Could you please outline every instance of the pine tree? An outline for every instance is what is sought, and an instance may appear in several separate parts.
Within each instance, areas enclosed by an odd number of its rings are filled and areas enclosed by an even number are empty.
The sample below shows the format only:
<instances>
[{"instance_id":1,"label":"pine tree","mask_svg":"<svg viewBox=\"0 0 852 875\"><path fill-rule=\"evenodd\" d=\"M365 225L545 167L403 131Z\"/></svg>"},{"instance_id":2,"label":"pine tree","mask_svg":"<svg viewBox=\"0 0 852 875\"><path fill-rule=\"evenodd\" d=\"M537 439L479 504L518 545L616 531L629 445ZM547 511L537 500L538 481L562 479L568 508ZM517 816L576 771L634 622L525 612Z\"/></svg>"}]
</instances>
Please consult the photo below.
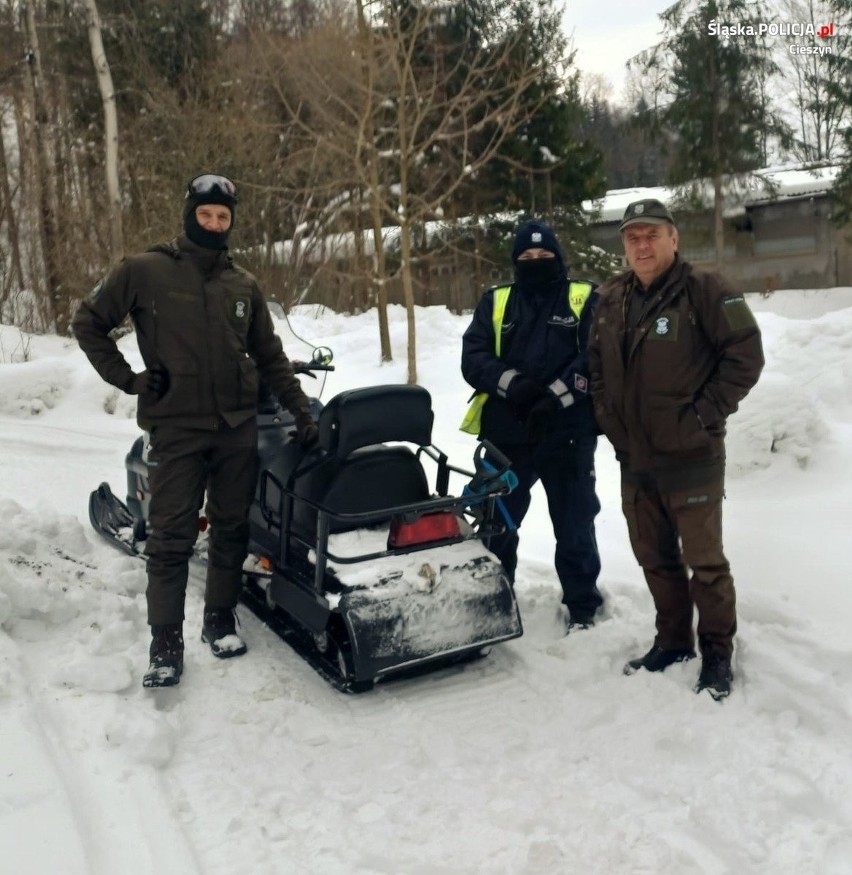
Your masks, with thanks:
<instances>
[{"instance_id":1,"label":"pine tree","mask_svg":"<svg viewBox=\"0 0 852 875\"><path fill-rule=\"evenodd\" d=\"M474 246L479 266L480 256L506 270L506 238L511 235L518 220L527 214L546 219L556 227L573 262L588 261L593 248L588 245L582 202L601 195L605 189L601 153L589 140L583 124L584 110L579 92L579 78L562 26L561 9L551 0L461 0L453 5L455 34L448 40L458 45L490 46L495 53L510 45L508 62L494 72L493 92L500 95L521 70L536 68L540 74L518 93L520 124L504 139L498 154L461 187L451 203L455 216L486 217L487 235L481 239L474 223ZM498 121L483 125L476 135L483 143L493 138ZM486 106L479 107L484 116Z\"/></svg>"},{"instance_id":2,"label":"pine tree","mask_svg":"<svg viewBox=\"0 0 852 875\"><path fill-rule=\"evenodd\" d=\"M534 214L556 221L568 214L578 219L581 200L603 193L602 157L583 135L582 126L584 112L579 92L579 77L562 28L561 11L552 0L534 2L530 0L493 1L460 4L467 7L476 6L476 18L467 23L483 42L512 39L517 63L535 66L543 72L525 91L520 98L529 109L526 120L505 141L500 155L477 180L477 200L483 212L512 210ZM502 73L508 78L514 74L510 66Z\"/></svg>"},{"instance_id":3,"label":"pine tree","mask_svg":"<svg viewBox=\"0 0 852 875\"><path fill-rule=\"evenodd\" d=\"M767 106L765 81L776 70L767 46L758 39L725 35L721 28L768 19L762 3L751 0L681 0L659 15L664 27L662 42L630 62L655 86L643 123L661 139L666 135L673 149L670 182L681 186L682 193L701 200L706 185L712 186L714 210L714 237L717 263L722 261L724 250L723 214L726 197L741 179L765 164L767 136L785 136L785 127Z\"/></svg>"},{"instance_id":4,"label":"pine tree","mask_svg":"<svg viewBox=\"0 0 852 875\"><path fill-rule=\"evenodd\" d=\"M848 123L843 132L843 141L845 157L842 170L836 182L833 193L834 197L833 219L840 227L852 222L852 123ZM852 115L852 59L847 55L840 55L838 61L837 79L832 84L829 92L832 97L842 102L848 112L847 119ZM852 16L852 0L833 0L832 7L842 28L848 35Z\"/></svg>"}]
</instances>

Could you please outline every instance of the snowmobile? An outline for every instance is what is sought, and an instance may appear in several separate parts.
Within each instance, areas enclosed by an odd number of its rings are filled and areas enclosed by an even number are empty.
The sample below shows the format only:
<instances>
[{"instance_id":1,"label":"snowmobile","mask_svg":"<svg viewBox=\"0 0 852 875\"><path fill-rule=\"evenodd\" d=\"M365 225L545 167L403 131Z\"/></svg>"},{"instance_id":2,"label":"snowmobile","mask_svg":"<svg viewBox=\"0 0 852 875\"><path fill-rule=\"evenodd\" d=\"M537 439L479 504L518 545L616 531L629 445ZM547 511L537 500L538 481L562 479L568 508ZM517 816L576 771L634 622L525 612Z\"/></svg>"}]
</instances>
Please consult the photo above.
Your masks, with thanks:
<instances>
[{"instance_id":1,"label":"snowmobile","mask_svg":"<svg viewBox=\"0 0 852 875\"><path fill-rule=\"evenodd\" d=\"M522 636L522 626L514 591L500 562L485 548L488 540L512 525L499 500L517 484L510 462L490 443L482 441L474 452L472 471L451 465L446 455L432 444L433 413L429 391L417 385L384 385L344 391L323 406L315 397L310 400L319 430L319 448L306 452L296 443L293 417L270 396L258 405L260 473L250 514L250 540L241 600L338 689L354 693L371 688L376 681L482 655L494 644ZM126 458L127 500L123 504L104 482L90 495L89 514L94 529L130 555L143 556L150 493L146 435L137 438ZM294 362L297 374L333 369L330 351L320 347L309 362ZM458 496L450 494L449 482L454 473L467 481ZM428 484L426 466L435 468L433 489ZM206 519L200 515L199 529L206 530Z\"/></svg>"}]
</instances>

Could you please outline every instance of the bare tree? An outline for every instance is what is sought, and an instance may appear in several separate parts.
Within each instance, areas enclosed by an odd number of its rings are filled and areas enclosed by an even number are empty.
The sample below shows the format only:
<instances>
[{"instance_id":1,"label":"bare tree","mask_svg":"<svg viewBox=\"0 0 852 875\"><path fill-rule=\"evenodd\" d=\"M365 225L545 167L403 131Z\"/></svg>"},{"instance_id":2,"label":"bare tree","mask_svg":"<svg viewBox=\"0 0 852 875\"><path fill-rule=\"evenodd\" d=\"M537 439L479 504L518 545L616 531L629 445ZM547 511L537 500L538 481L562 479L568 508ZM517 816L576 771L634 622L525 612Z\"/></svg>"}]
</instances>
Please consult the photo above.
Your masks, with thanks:
<instances>
[{"instance_id":1,"label":"bare tree","mask_svg":"<svg viewBox=\"0 0 852 875\"><path fill-rule=\"evenodd\" d=\"M38 190L40 209L39 231L45 268L46 299L50 304L49 319L60 333L67 331L70 321L70 312L61 290L61 274L59 262L58 202L56 192L56 183L48 108L44 85L44 80L34 6L29 2L23 12L28 46L27 54L30 72L29 86L29 102L33 112L32 134L35 141L34 162L36 185Z\"/></svg>"},{"instance_id":2,"label":"bare tree","mask_svg":"<svg viewBox=\"0 0 852 875\"><path fill-rule=\"evenodd\" d=\"M87 24L91 53L103 105L104 119L104 145L106 185L107 189L111 255L113 260L117 260L123 253L122 209L119 182L118 159L119 141L117 112L114 86L102 39L99 13L96 0L83 0L87 18Z\"/></svg>"},{"instance_id":3,"label":"bare tree","mask_svg":"<svg viewBox=\"0 0 852 875\"><path fill-rule=\"evenodd\" d=\"M12 299L14 294L23 290L24 284L24 273L22 265L18 220L15 209L5 137L0 132L0 228L4 227L9 246L8 263L4 253L0 253L3 261L0 265L0 270L3 274L2 286L0 286L0 317L5 316L6 304ZM6 112L0 108L0 131L5 131L7 125Z\"/></svg>"},{"instance_id":4,"label":"bare tree","mask_svg":"<svg viewBox=\"0 0 852 875\"><path fill-rule=\"evenodd\" d=\"M313 52L301 55L301 63L276 80L279 96L293 123L312 141L319 141L336 156L337 163L352 175L350 184L365 192L371 211L374 239L383 239L377 225L394 227L398 241L400 274L408 320L408 380L417 382L414 292L415 231L442 216L444 206L462 186L495 157L504 141L537 107L524 98L541 73L523 50L524 35L508 33L498 42L470 50L435 38L447 8L444 3L432 2L405 5L404 10L385 2L373 2L370 9L368 48L358 53L347 49L355 36L337 21L343 43L337 47L337 62ZM348 66L353 55L360 64L360 70ZM270 58L270 70L283 65ZM358 3L359 16L365 13L365 4Z\"/></svg>"},{"instance_id":5,"label":"bare tree","mask_svg":"<svg viewBox=\"0 0 852 875\"><path fill-rule=\"evenodd\" d=\"M824 53L790 54L785 43L778 47L784 57L778 64L786 90L781 106L791 105L794 111L796 133L793 139L793 153L802 162L824 162L841 158L844 152L843 133L848 124L852 110L845 84L849 52L852 47L852 35L847 27L838 24L829 38L825 38L818 44ZM785 6L790 21L812 24L818 30L836 20L838 10L835 0L786 0Z\"/></svg>"},{"instance_id":6,"label":"bare tree","mask_svg":"<svg viewBox=\"0 0 852 875\"><path fill-rule=\"evenodd\" d=\"M377 145L375 127L375 109L373 102L376 96L376 86L378 61L373 38L373 30L367 21L364 0L357 0L358 45L361 62L362 87L367 101L361 116L362 124L358 132L356 163L363 167L368 177L368 191L378 191L380 187L380 157ZM369 208L373 240L372 279L376 295L380 339L381 361L392 361L392 353L387 311L386 261L382 225L382 213L380 201L375 197L369 197Z\"/></svg>"}]
</instances>

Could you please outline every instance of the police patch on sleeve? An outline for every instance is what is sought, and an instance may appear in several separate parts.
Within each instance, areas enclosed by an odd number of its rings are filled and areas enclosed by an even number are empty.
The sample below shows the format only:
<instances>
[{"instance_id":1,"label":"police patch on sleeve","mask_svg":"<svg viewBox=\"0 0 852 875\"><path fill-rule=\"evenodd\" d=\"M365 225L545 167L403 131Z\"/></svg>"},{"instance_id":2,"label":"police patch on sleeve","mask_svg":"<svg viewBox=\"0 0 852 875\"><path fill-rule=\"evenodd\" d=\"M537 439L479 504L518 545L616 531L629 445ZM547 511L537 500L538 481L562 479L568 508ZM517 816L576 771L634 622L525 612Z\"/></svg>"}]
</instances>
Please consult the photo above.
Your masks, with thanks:
<instances>
[{"instance_id":1,"label":"police patch on sleeve","mask_svg":"<svg viewBox=\"0 0 852 875\"><path fill-rule=\"evenodd\" d=\"M725 296L722 301L722 309L731 331L735 331L756 326L756 322L752 313L742 294Z\"/></svg>"}]
</instances>

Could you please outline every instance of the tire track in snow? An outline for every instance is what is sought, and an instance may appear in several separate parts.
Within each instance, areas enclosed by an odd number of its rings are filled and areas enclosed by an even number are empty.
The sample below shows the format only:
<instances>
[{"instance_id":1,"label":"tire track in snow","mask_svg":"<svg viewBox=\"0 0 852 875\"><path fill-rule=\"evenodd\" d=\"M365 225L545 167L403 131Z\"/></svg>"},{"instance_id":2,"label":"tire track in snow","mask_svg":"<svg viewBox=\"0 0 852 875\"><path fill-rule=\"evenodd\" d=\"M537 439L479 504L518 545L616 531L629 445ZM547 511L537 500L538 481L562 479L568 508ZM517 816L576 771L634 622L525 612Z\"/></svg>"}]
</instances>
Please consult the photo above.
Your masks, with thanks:
<instances>
[{"instance_id":1,"label":"tire track in snow","mask_svg":"<svg viewBox=\"0 0 852 875\"><path fill-rule=\"evenodd\" d=\"M121 616L120 596L96 588L96 574L86 559L64 549L34 559L12 555L12 583L5 588L15 599L8 628L23 635L15 678L17 692L30 713L31 741L50 765L46 779L54 794L63 799L59 813L71 813L82 862L78 870L70 842L59 844L67 856L54 871L107 875L117 872L144 875L155 870L173 874L200 872L191 844L171 820L155 773L132 761L132 749L140 739L129 738L124 752L106 739L110 726L137 724L139 715L133 713L134 699L112 695L124 682L119 654L109 653L79 657L79 641L94 638L92 630L105 613ZM44 853L29 849L28 858L44 862ZM58 536L50 520L39 520L40 525ZM29 535L39 526L26 519ZM139 817L127 818L126 811L136 809ZM21 518L6 520L14 529ZM63 652L72 659L56 659ZM142 702L146 712L151 704Z\"/></svg>"}]
</instances>

